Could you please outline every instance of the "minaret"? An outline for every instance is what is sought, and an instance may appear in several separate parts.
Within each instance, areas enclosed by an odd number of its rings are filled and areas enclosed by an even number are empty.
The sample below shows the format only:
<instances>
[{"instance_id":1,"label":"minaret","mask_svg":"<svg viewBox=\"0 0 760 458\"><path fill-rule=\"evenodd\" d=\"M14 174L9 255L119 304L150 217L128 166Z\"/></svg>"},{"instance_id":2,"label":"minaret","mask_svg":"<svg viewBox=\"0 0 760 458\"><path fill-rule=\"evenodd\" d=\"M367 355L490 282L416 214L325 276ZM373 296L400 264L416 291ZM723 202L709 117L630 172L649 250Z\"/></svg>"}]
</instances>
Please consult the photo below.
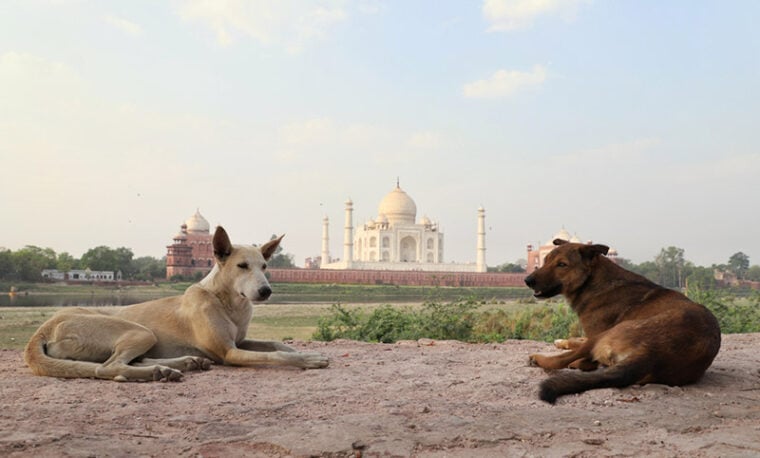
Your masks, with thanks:
<instances>
[{"instance_id":1,"label":"minaret","mask_svg":"<svg viewBox=\"0 0 760 458\"><path fill-rule=\"evenodd\" d=\"M344 237L344 244L343 257L346 269L350 269L352 267L353 253L353 230L352 221L353 203L350 198L345 203L345 214Z\"/></svg>"},{"instance_id":2,"label":"minaret","mask_svg":"<svg viewBox=\"0 0 760 458\"><path fill-rule=\"evenodd\" d=\"M321 258L320 267L322 267L330 262L329 249L329 219L326 215L323 219L322 241Z\"/></svg>"},{"instance_id":3,"label":"minaret","mask_svg":"<svg viewBox=\"0 0 760 458\"><path fill-rule=\"evenodd\" d=\"M478 208L478 227L476 268L477 272L487 272L486 259L485 230L485 211L482 206Z\"/></svg>"}]
</instances>

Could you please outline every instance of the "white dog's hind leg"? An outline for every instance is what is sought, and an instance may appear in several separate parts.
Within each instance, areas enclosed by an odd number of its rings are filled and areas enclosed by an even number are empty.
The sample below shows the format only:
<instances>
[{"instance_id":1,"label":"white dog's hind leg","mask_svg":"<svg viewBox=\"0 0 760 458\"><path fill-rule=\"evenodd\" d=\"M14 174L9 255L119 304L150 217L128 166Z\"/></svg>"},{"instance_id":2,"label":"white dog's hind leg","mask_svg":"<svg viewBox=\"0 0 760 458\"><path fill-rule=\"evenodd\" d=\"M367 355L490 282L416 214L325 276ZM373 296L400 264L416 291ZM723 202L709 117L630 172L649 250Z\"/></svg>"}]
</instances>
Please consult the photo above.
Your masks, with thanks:
<instances>
[{"instance_id":1,"label":"white dog's hind leg","mask_svg":"<svg viewBox=\"0 0 760 458\"><path fill-rule=\"evenodd\" d=\"M191 356L181 356L183 357L158 359L150 358L144 358L138 361L133 361L131 365L141 367L158 365L165 366L182 371L205 370L211 369L212 361L206 358Z\"/></svg>"},{"instance_id":2,"label":"white dog's hind leg","mask_svg":"<svg viewBox=\"0 0 760 458\"><path fill-rule=\"evenodd\" d=\"M130 330L123 333L116 339L112 356L95 371L99 378L111 378L117 381L177 381L181 379L182 373L175 369L161 365L154 365L137 367L129 364L134 360L145 353L156 344L157 339L151 330L139 325L124 321L134 327Z\"/></svg>"}]
</instances>

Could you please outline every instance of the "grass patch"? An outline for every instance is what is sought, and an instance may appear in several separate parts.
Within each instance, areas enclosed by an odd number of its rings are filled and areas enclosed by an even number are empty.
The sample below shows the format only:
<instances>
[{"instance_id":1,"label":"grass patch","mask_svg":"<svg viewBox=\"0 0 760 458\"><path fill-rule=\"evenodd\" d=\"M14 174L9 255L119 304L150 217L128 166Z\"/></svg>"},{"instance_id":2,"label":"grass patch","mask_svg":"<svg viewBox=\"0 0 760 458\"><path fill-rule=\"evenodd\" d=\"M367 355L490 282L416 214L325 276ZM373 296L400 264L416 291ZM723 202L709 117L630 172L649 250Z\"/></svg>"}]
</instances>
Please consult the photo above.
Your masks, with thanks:
<instances>
[{"instance_id":1,"label":"grass patch","mask_svg":"<svg viewBox=\"0 0 760 458\"><path fill-rule=\"evenodd\" d=\"M41 324L53 315L59 309L50 307L40 307L38 308L0 308L0 349L12 349L19 350L23 349L31 336Z\"/></svg>"}]
</instances>

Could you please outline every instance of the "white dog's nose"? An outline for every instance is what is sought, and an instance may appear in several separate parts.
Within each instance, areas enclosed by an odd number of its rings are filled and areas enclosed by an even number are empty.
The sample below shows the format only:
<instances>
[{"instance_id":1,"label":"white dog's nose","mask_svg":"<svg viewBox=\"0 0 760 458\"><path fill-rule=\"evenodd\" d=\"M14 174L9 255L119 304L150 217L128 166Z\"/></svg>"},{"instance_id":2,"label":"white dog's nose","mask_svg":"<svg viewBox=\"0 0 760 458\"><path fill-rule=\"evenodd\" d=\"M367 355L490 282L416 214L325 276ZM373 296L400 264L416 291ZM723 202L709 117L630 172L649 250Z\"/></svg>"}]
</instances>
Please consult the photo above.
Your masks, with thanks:
<instances>
[{"instance_id":1,"label":"white dog's nose","mask_svg":"<svg viewBox=\"0 0 760 458\"><path fill-rule=\"evenodd\" d=\"M259 300L265 300L269 298L272 292L270 286L263 286L258 289L258 292Z\"/></svg>"}]
</instances>

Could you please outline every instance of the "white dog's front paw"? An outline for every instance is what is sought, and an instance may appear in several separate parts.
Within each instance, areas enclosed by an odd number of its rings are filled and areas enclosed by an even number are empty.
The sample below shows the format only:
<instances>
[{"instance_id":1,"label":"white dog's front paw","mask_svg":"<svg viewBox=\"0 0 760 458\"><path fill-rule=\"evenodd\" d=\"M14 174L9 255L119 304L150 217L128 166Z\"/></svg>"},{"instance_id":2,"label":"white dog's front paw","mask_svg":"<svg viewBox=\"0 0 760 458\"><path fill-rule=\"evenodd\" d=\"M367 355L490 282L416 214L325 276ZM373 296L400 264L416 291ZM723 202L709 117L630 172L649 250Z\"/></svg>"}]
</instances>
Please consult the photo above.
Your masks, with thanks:
<instances>
[{"instance_id":1,"label":"white dog's front paw","mask_svg":"<svg viewBox=\"0 0 760 458\"><path fill-rule=\"evenodd\" d=\"M319 353L307 352L309 353L299 353L301 360L299 366L303 368L310 369L323 368L329 366L329 358Z\"/></svg>"}]
</instances>

